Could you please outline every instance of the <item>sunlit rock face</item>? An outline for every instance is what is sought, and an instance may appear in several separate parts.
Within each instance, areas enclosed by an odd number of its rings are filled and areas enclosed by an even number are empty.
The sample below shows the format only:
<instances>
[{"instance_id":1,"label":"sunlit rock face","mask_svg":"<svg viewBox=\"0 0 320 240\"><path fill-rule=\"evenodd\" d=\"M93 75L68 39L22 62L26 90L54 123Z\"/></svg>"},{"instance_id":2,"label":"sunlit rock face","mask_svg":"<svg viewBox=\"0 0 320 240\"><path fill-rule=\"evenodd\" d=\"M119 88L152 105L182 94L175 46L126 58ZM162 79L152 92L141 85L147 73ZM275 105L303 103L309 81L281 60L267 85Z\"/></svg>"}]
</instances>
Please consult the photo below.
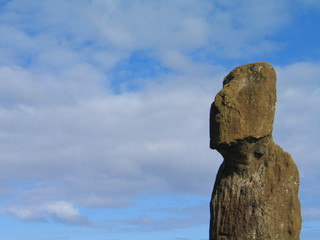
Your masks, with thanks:
<instances>
[{"instance_id":1,"label":"sunlit rock face","mask_svg":"<svg viewBox=\"0 0 320 240\"><path fill-rule=\"evenodd\" d=\"M223 89L216 95L215 100L212 104L210 114L210 147L220 152L224 158L217 175L210 205L211 216L210 223L210 240L248 240L252 239L265 240L280 240L299 239L301 227L301 213L298 195L299 185L299 174L296 166L289 153L283 151L279 146L274 143L272 136L276 99L276 74L272 66L267 63L261 62L241 66L235 69L226 76L223 82Z\"/></svg>"}]
</instances>

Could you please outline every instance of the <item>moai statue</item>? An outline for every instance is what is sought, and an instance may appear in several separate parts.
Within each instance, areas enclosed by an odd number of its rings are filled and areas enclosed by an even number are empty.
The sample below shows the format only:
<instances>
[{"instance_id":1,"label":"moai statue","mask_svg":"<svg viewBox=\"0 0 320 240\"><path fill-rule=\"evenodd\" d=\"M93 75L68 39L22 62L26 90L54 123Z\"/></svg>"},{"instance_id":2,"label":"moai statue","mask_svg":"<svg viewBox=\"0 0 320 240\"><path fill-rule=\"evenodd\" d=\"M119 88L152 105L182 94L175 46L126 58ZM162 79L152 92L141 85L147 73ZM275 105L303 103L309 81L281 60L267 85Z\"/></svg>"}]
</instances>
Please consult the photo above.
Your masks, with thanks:
<instances>
[{"instance_id":1,"label":"moai statue","mask_svg":"<svg viewBox=\"0 0 320 240\"><path fill-rule=\"evenodd\" d=\"M274 143L272 135L276 100L276 73L272 66L264 62L260 62L237 67L224 78L223 88L216 96L210 111L210 147L217 150L224 158L217 175L212 195L210 206L211 217L210 222L210 240L298 240L301 228L301 215L300 202L298 197L299 183L299 175L297 167L290 155Z\"/></svg>"}]
</instances>

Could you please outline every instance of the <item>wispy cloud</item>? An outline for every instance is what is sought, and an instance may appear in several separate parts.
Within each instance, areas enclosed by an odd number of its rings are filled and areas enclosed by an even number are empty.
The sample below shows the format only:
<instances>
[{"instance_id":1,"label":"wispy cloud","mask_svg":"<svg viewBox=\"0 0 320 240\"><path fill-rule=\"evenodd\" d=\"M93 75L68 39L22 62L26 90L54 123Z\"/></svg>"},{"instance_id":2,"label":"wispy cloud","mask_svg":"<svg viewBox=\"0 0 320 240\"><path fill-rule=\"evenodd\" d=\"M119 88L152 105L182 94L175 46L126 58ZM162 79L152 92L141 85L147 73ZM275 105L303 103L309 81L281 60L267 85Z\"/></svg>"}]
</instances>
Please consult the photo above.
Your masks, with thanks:
<instances>
[{"instance_id":1,"label":"wispy cloud","mask_svg":"<svg viewBox=\"0 0 320 240\"><path fill-rule=\"evenodd\" d=\"M125 231L165 231L182 228L194 227L198 225L202 225L208 221L208 220L207 216L191 216L188 218L171 218L157 219L153 219L148 216L143 215L136 219L121 220L120 222L119 222L122 229L120 230Z\"/></svg>"},{"instance_id":2,"label":"wispy cloud","mask_svg":"<svg viewBox=\"0 0 320 240\"><path fill-rule=\"evenodd\" d=\"M58 221L67 224L87 225L90 224L86 217L80 214L80 212L70 203L61 201L59 202L54 202L41 205L31 206L24 206L10 207L3 210L8 213L9 213L15 217L22 220L29 221Z\"/></svg>"},{"instance_id":3,"label":"wispy cloud","mask_svg":"<svg viewBox=\"0 0 320 240\"><path fill-rule=\"evenodd\" d=\"M319 68L320 64L317 62L302 62L286 66L286 67L277 69L279 79L278 84L279 94L276 119L276 133L281 134L281 139L282 143L293 156L299 165L301 175L306 178L317 173L309 174L316 169L310 166L317 166L317 157L319 154L316 146L317 144L315 140L320 129L319 120L320 113L319 108L315 107L320 103L320 88L319 83L316 79L320 73Z\"/></svg>"}]
</instances>

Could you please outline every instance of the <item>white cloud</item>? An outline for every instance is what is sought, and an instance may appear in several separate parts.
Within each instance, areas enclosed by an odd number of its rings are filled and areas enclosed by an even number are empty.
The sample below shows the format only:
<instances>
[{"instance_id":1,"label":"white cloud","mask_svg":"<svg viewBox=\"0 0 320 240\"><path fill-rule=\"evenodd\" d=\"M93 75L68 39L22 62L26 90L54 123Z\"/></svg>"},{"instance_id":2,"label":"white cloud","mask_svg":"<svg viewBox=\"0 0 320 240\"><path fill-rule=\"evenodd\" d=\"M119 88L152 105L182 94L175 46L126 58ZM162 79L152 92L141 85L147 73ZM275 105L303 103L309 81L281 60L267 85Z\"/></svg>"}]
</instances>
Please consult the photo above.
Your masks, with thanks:
<instances>
[{"instance_id":1,"label":"white cloud","mask_svg":"<svg viewBox=\"0 0 320 240\"><path fill-rule=\"evenodd\" d=\"M95 1L90 12L95 24L100 28L105 37L116 47L124 49L134 49L144 47L156 47L165 48L178 47L178 49L188 49L191 47L199 47L206 41L206 32L207 24L203 20L203 16L207 14L211 6L203 0L203 2L191 1L185 1L177 3L170 1L123 1L111 2Z\"/></svg>"},{"instance_id":2,"label":"white cloud","mask_svg":"<svg viewBox=\"0 0 320 240\"><path fill-rule=\"evenodd\" d=\"M17 178L30 179L46 183L55 182L64 187L68 186L78 192L96 191L102 194L124 192L134 193L149 189L156 185L163 190L168 188L170 179L162 178L170 173L170 165L177 170L175 177L183 182L184 174L188 171L193 175L195 169L207 172L206 166L200 166L199 161L211 162L209 155L198 158L196 148L200 148L209 153L207 146L207 126L208 116L207 112L211 96L201 90L182 89L178 90L164 88L160 91L155 89L147 93L127 94L81 101L75 105L46 108L24 107L12 109L2 109L1 123L5 130L2 140L7 142L3 146L2 163L4 167L2 177L12 179ZM17 165L26 167L20 171L13 171ZM194 140L198 141L193 148ZM191 189L198 189L191 186Z\"/></svg>"},{"instance_id":3,"label":"white cloud","mask_svg":"<svg viewBox=\"0 0 320 240\"><path fill-rule=\"evenodd\" d=\"M269 53L277 49L278 45L274 42L267 40L269 36L276 34L281 28L287 24L290 19L290 11L287 11L288 7L286 1L257 1L247 0L245 1L217 1L216 6L210 18L211 28L211 44L210 48L215 52L229 58L236 58L257 57L268 56Z\"/></svg>"},{"instance_id":4,"label":"white cloud","mask_svg":"<svg viewBox=\"0 0 320 240\"><path fill-rule=\"evenodd\" d=\"M10 207L3 210L6 212L11 214L17 218L22 220L29 221L48 221L52 220L57 221L68 224L89 224L88 220L71 204L67 202L61 202L56 202L39 205L33 206Z\"/></svg>"},{"instance_id":5,"label":"white cloud","mask_svg":"<svg viewBox=\"0 0 320 240\"><path fill-rule=\"evenodd\" d=\"M193 0L176 2L170 1L125 1L61 1L53 3L52 1L30 2L17 0L8 2L1 17L2 23L0 30L3 34L2 43L2 49L4 53L0 58L1 64L15 64L28 65L35 69L50 71L64 69L73 64L89 63L93 64L103 70L111 70L114 65L122 59L130 56L133 51L144 49L144 50L155 51L155 57L161 58L161 51L174 49L177 53L189 55L196 50L201 51L205 54L226 58L249 56L260 56L277 47L276 43L266 40L266 37L271 36L288 23L290 19L289 11L285 11L288 6L285 1L243 1L223 2L197 1Z\"/></svg>"},{"instance_id":6,"label":"white cloud","mask_svg":"<svg viewBox=\"0 0 320 240\"><path fill-rule=\"evenodd\" d=\"M281 136L277 135L280 139L285 149L291 153L299 166L302 177L308 178L316 173L315 168L318 164L317 156L320 154L316 145L317 134L320 130L319 119L320 113L319 108L315 107L320 104L320 86L317 80L320 73L319 69L320 65L316 62L302 62L298 63L292 64L282 68L277 68L278 78L278 101L275 128L275 134L281 132Z\"/></svg>"}]
</instances>

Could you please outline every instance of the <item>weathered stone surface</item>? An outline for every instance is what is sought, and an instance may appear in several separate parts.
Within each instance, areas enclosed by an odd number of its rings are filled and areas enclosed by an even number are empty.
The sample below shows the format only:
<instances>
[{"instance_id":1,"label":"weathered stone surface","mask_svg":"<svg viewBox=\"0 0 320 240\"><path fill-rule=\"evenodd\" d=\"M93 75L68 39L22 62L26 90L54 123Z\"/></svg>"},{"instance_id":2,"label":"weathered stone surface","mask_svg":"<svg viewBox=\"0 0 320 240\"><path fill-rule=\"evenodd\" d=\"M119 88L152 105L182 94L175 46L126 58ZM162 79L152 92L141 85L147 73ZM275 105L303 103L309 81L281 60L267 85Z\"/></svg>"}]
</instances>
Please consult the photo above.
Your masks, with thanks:
<instances>
[{"instance_id":1,"label":"weathered stone surface","mask_svg":"<svg viewBox=\"0 0 320 240\"><path fill-rule=\"evenodd\" d=\"M267 63L256 63L239 67L235 69L225 77L223 89L218 93L212 106L211 113L211 149L222 143L230 144L238 139L253 138L260 138L267 135L271 135L273 126L276 98L276 75L272 66Z\"/></svg>"},{"instance_id":2,"label":"weathered stone surface","mask_svg":"<svg viewBox=\"0 0 320 240\"><path fill-rule=\"evenodd\" d=\"M224 80L224 87L217 95L211 107L210 118L210 147L219 151L223 155L224 160L218 172L212 195L210 206L211 215L210 224L210 240L248 240L252 239L263 240L280 240L299 239L301 224L301 216L300 203L298 198L299 182L299 175L296 165L289 154L285 152L273 141L272 134L276 100L276 75L272 66L263 62L240 66L232 71Z\"/></svg>"}]
</instances>

